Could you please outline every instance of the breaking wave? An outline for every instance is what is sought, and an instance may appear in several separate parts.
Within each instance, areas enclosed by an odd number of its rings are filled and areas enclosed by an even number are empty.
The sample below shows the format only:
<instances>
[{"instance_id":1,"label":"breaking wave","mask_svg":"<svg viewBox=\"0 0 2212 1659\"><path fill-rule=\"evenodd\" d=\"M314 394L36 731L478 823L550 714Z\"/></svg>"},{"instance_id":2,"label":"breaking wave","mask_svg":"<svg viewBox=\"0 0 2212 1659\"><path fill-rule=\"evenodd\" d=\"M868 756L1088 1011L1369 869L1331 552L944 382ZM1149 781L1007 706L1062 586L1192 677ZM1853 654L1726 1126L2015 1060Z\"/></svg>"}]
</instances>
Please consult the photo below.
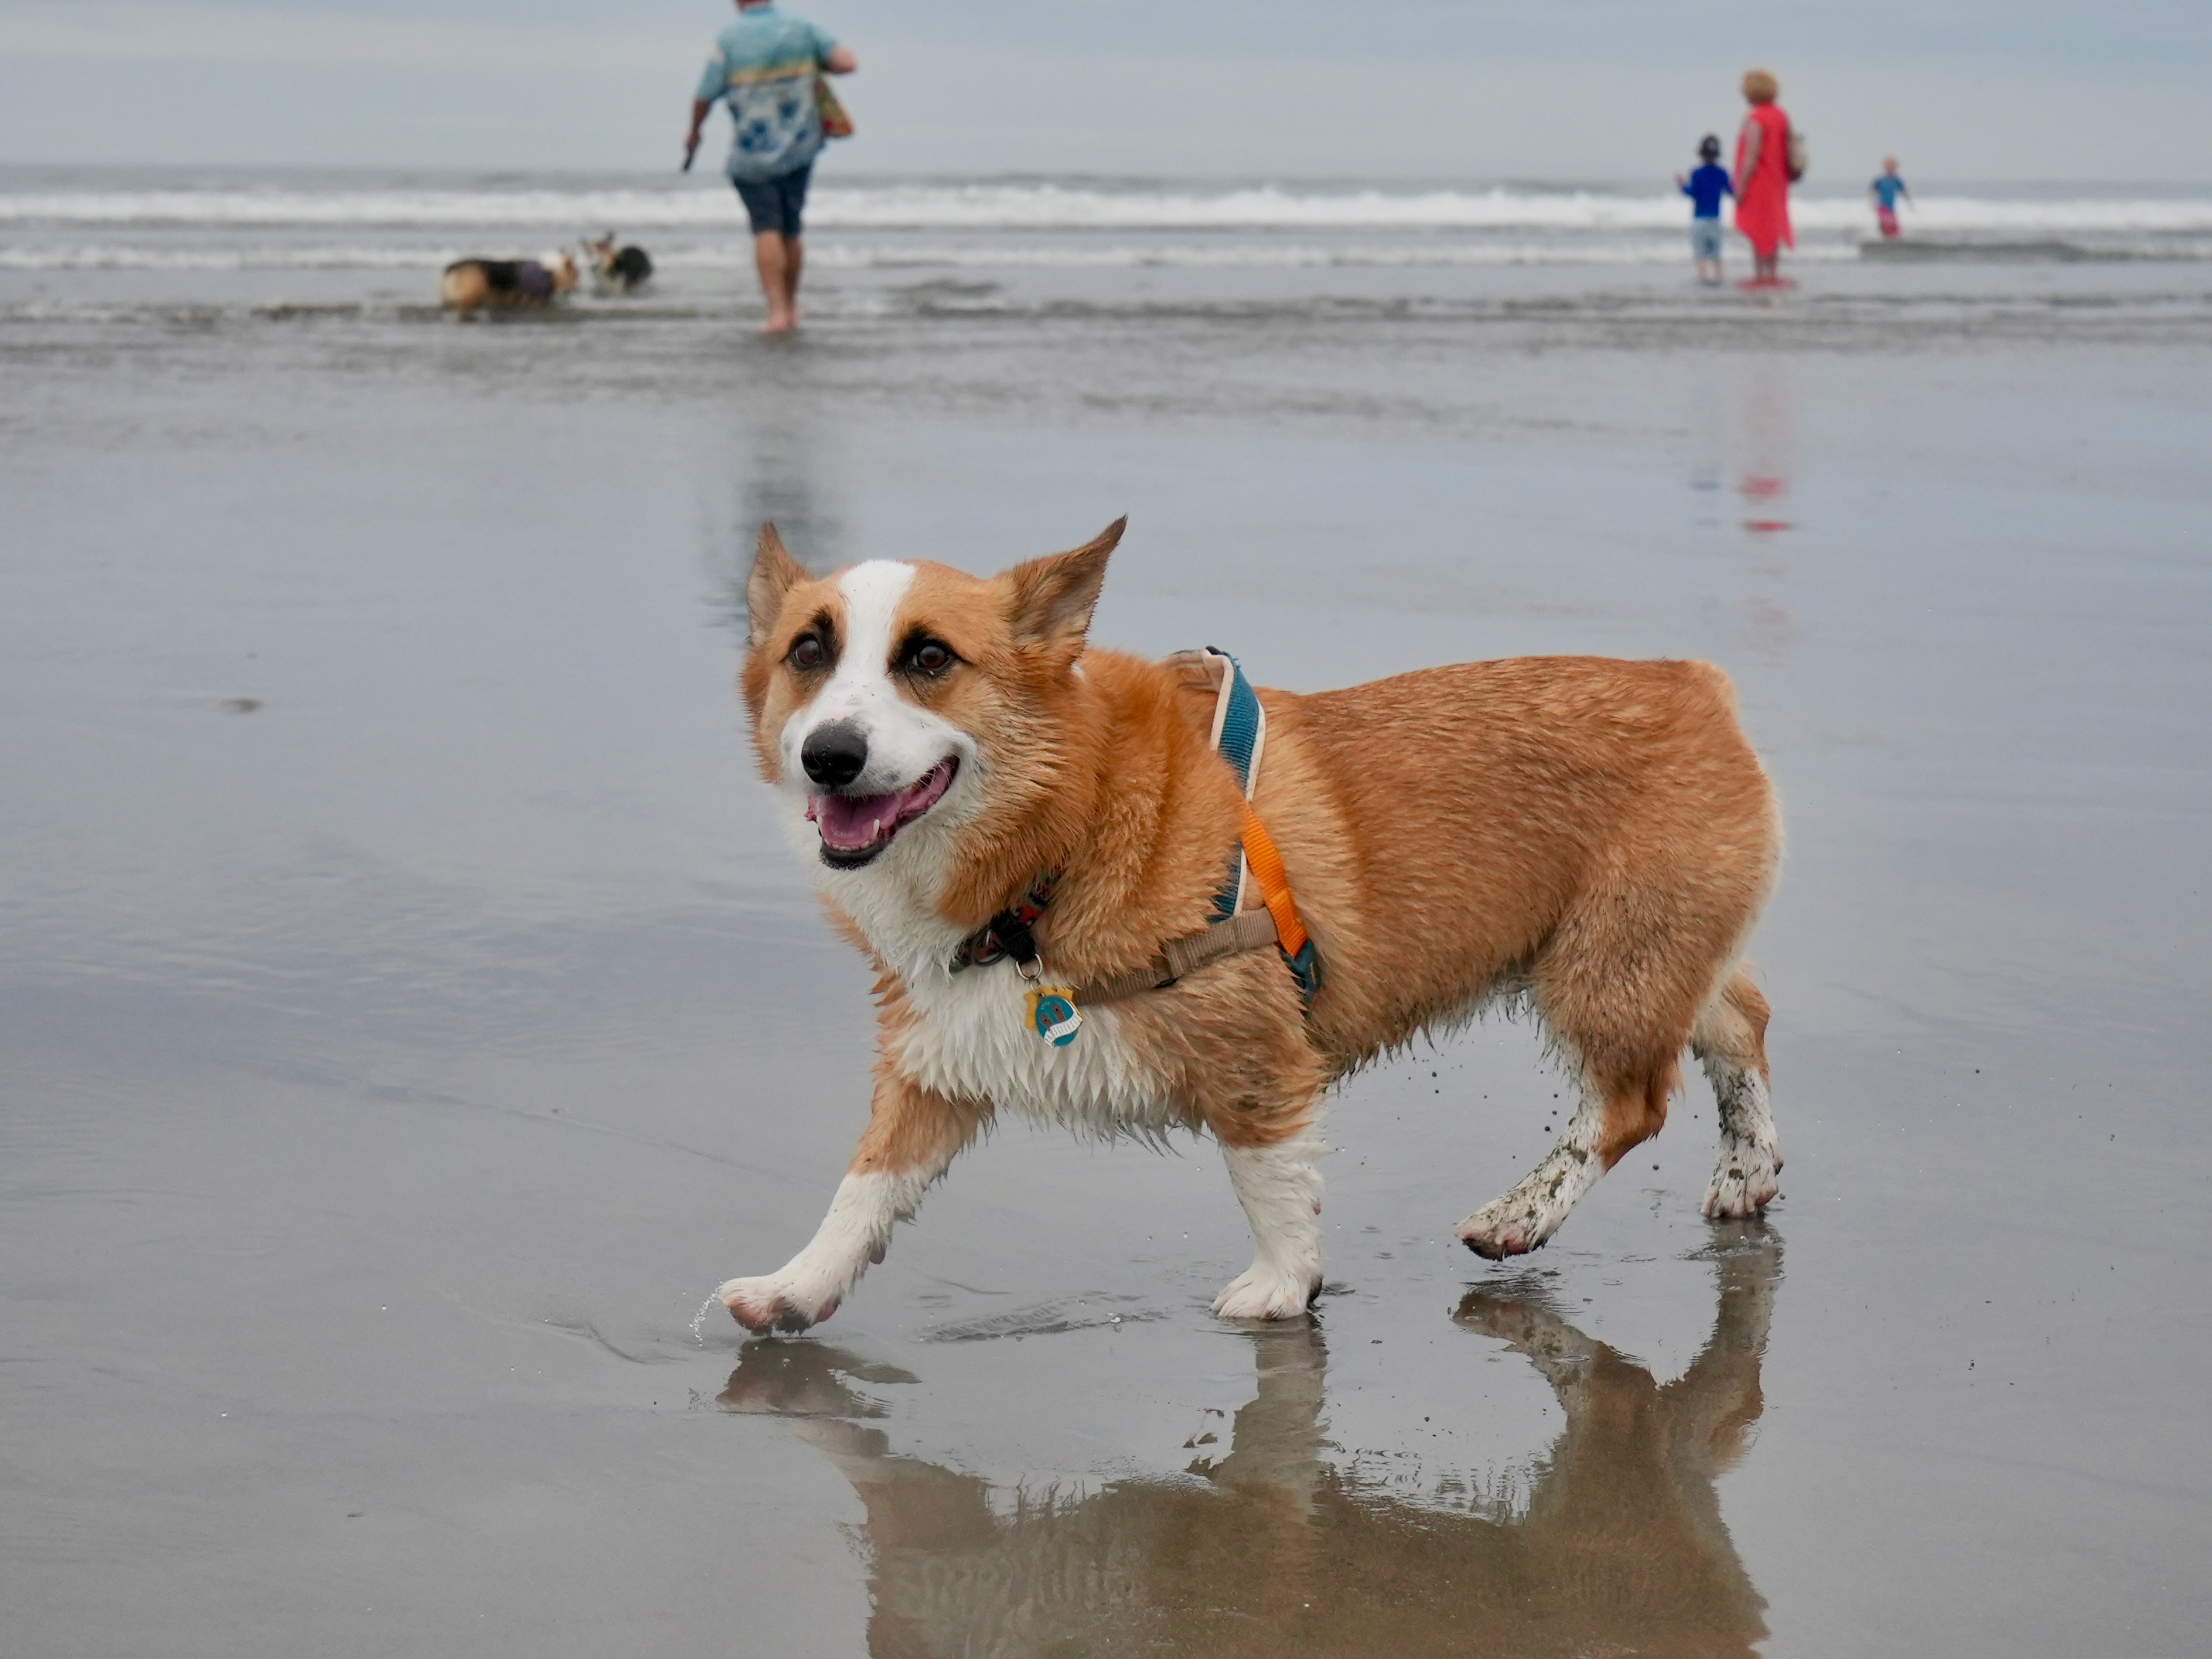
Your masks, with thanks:
<instances>
[{"instance_id":1,"label":"breaking wave","mask_svg":"<svg viewBox=\"0 0 2212 1659\"><path fill-rule=\"evenodd\" d=\"M1209 189L1064 183L863 184L821 180L809 204L810 226L820 229L942 232L1531 232L1567 235L1680 229L1686 217L1681 198L1665 190L1642 194L1522 189L1337 189L1270 185ZM349 227L489 231L550 228L567 233L613 224L633 234L659 230L729 231L736 217L730 193L710 180L666 186L486 187L290 186L0 190L0 224L13 228L137 226L208 229ZM2212 235L2212 197L2014 199L1929 195L1907 210L1908 228L1933 234L2051 239ZM1869 222L1866 206L1856 196L1800 196L1792 210L1802 230L1859 231Z\"/></svg>"},{"instance_id":2,"label":"breaking wave","mask_svg":"<svg viewBox=\"0 0 2212 1659\"><path fill-rule=\"evenodd\" d=\"M1676 266L1685 259L1686 204L1673 191L1261 184L1213 186L1097 180L869 181L830 176L817 183L808 212L817 264L854 271L1328 271ZM145 186L131 175L0 170L0 274L431 271L459 256L536 256L610 227L645 244L665 270L743 269L751 258L742 214L728 190L714 178L413 178L399 175L225 175ZM1793 204L1802 261L2212 262L2212 194L2086 193L2044 191L1925 197L1909 210L1902 242L1876 245L1866 204L1847 193L1800 196Z\"/></svg>"},{"instance_id":3,"label":"breaking wave","mask_svg":"<svg viewBox=\"0 0 2212 1659\"><path fill-rule=\"evenodd\" d=\"M1521 240L1451 244L1317 245L1274 243L1030 245L990 241L866 246L828 241L810 248L809 262L817 268L850 270L1237 270L1478 268L1552 264L1622 266L1679 263L1684 255L1679 237L1569 245ZM0 270L232 271L429 270L470 253L502 255L533 250L488 245L465 250L458 246L269 245L183 247L119 242L0 248ZM656 267L665 270L751 268L751 246L734 240L718 245L653 245ZM1845 246L1801 249L1802 258L1830 260L1856 257L1855 247Z\"/></svg>"}]
</instances>

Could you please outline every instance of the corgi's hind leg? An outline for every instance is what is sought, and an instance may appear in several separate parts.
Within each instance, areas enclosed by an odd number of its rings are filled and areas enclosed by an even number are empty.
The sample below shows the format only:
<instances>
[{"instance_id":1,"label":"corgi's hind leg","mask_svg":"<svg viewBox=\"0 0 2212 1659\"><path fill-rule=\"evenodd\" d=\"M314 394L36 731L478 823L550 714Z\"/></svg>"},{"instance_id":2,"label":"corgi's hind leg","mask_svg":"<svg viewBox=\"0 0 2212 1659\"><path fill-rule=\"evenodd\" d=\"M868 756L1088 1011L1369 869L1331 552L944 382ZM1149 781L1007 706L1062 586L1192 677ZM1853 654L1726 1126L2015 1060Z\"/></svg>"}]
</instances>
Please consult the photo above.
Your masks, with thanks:
<instances>
[{"instance_id":1,"label":"corgi's hind leg","mask_svg":"<svg viewBox=\"0 0 2212 1659\"><path fill-rule=\"evenodd\" d=\"M1763 1041L1770 1012L1765 998L1743 969L1738 967L1693 1027L1690 1045L1712 1085L1718 1107L1720 1133L1714 1172L1702 1206L1704 1215L1716 1219L1758 1214L1779 1194L1778 1171L1784 1167L1771 1110L1770 1072Z\"/></svg>"},{"instance_id":2,"label":"corgi's hind leg","mask_svg":"<svg viewBox=\"0 0 2212 1659\"><path fill-rule=\"evenodd\" d=\"M1515 1188L1462 1223L1457 1234L1476 1253L1493 1260L1519 1255L1544 1244L1584 1194L1628 1151L1661 1131L1678 1077L1680 1054L1729 949L1735 928L1710 917L1688 915L1626 867L1618 880L1594 890L1569 913L1535 963L1531 977L1533 1001L1580 1091L1580 1101L1559 1139L1534 1170Z\"/></svg>"},{"instance_id":3,"label":"corgi's hind leg","mask_svg":"<svg viewBox=\"0 0 2212 1659\"><path fill-rule=\"evenodd\" d=\"M1668 1097L1674 1084L1674 1068L1668 1065L1610 1079L1590 1075L1585 1065L1575 1068L1582 1099L1559 1138L1540 1163L1510 1190L1462 1221L1456 1236L1477 1254L1493 1261L1522 1255L1542 1246L1601 1175L1632 1146L1656 1133L1665 1121Z\"/></svg>"}]
</instances>

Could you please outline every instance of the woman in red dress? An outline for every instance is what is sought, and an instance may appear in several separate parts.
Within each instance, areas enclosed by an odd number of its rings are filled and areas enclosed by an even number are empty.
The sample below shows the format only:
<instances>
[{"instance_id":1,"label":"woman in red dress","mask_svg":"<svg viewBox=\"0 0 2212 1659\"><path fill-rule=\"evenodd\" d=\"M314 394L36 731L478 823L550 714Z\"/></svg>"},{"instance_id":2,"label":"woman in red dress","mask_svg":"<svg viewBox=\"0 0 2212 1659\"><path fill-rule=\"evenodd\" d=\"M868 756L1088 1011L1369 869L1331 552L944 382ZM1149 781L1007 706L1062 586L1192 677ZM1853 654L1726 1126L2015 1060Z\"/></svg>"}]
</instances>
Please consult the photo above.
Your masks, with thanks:
<instances>
[{"instance_id":1,"label":"woman in red dress","mask_svg":"<svg viewBox=\"0 0 2212 1659\"><path fill-rule=\"evenodd\" d=\"M1750 240L1754 256L1754 283L1767 284L1778 283L1779 247L1794 244L1788 205L1789 118L1778 104L1778 82L1770 71L1754 68L1744 76L1741 91L1751 106L1740 130L1735 160L1736 228Z\"/></svg>"}]
</instances>

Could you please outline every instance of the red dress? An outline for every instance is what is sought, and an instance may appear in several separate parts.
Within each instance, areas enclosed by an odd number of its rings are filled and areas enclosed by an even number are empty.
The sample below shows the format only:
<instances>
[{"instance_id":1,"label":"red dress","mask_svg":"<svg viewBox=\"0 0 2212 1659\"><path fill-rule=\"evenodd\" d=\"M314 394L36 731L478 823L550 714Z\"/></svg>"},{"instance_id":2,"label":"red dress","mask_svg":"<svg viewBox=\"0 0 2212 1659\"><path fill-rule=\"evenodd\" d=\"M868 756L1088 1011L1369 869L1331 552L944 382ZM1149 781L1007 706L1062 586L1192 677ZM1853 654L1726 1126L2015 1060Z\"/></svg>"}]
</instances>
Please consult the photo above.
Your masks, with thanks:
<instances>
[{"instance_id":1,"label":"red dress","mask_svg":"<svg viewBox=\"0 0 2212 1659\"><path fill-rule=\"evenodd\" d=\"M1781 246L1795 246L1788 206L1787 142L1790 124L1786 114L1777 104L1753 105L1747 118L1760 126L1762 140L1757 165L1747 179L1745 174L1746 136L1739 135L1735 167L1737 204L1735 217L1735 228L1750 240L1755 254L1761 258L1771 258Z\"/></svg>"}]
</instances>

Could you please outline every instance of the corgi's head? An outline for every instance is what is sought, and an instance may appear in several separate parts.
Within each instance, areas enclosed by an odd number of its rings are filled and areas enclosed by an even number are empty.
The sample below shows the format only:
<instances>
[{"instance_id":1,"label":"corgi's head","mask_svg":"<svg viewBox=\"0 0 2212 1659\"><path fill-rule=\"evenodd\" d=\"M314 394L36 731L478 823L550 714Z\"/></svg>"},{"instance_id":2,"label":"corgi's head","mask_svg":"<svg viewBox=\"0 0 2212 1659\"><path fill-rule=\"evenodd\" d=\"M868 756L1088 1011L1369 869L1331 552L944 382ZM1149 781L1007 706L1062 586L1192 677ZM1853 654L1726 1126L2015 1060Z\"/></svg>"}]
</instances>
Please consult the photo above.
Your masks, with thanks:
<instances>
[{"instance_id":1,"label":"corgi's head","mask_svg":"<svg viewBox=\"0 0 2212 1659\"><path fill-rule=\"evenodd\" d=\"M603 276L611 270L616 252L616 234L611 230L599 240L584 240L581 244L596 271Z\"/></svg>"},{"instance_id":2,"label":"corgi's head","mask_svg":"<svg viewBox=\"0 0 2212 1659\"><path fill-rule=\"evenodd\" d=\"M763 526L748 586L749 649L742 681L760 765L831 872L882 866L917 883L945 868L967 828L1012 838L1046 810L1074 732L1072 704L1083 694L1079 662L1108 560L1126 522L1119 520L1091 543L1068 553L1031 561L983 580L933 562L870 562L814 579L787 553L773 526Z\"/></svg>"}]
</instances>

